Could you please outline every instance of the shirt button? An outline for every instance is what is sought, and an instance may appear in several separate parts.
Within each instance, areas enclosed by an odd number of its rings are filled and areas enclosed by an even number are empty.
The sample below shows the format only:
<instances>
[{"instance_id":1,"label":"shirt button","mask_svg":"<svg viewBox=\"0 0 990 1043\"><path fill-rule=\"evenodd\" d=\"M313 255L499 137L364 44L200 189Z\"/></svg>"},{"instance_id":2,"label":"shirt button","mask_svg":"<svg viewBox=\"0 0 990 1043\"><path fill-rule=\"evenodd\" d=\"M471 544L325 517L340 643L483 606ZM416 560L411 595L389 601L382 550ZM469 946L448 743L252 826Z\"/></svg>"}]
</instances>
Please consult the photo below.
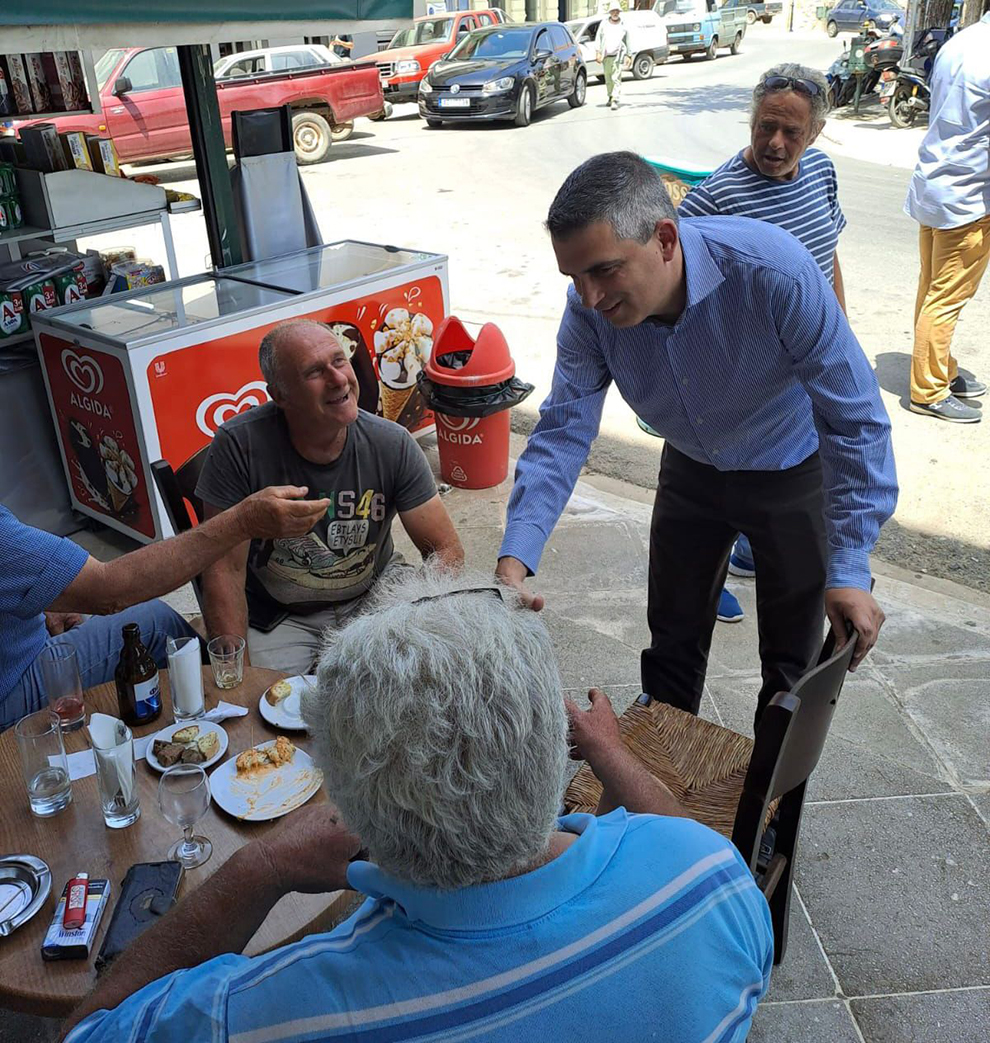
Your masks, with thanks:
<instances>
[{"instance_id":1,"label":"shirt button","mask_svg":"<svg viewBox=\"0 0 990 1043\"><path fill-rule=\"evenodd\" d=\"M689 382L689 380L686 376L684 377L683 377L681 382L683 386L688 386Z\"/></svg>"},{"instance_id":2,"label":"shirt button","mask_svg":"<svg viewBox=\"0 0 990 1043\"><path fill-rule=\"evenodd\" d=\"M703 417L700 416L696 418L696 425L701 426L703 423Z\"/></svg>"}]
</instances>

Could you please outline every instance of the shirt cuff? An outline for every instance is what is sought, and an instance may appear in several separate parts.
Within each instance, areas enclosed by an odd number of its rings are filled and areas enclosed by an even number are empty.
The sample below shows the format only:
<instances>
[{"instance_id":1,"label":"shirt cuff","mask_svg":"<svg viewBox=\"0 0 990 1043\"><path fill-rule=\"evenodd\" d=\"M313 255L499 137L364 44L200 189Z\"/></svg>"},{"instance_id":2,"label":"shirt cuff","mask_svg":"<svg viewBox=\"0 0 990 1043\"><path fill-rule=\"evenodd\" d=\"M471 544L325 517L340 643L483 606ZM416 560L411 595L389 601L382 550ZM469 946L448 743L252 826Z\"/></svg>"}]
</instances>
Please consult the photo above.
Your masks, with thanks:
<instances>
[{"instance_id":1,"label":"shirt cuff","mask_svg":"<svg viewBox=\"0 0 990 1043\"><path fill-rule=\"evenodd\" d=\"M869 592L871 588L870 556L868 551L844 548L831 552L827 570L826 589L850 587L860 589Z\"/></svg>"},{"instance_id":2,"label":"shirt cuff","mask_svg":"<svg viewBox=\"0 0 990 1043\"><path fill-rule=\"evenodd\" d=\"M500 558L508 556L516 558L526 566L529 575L534 575L538 568L547 537L536 524L521 522L509 525L504 536L498 556Z\"/></svg>"}]
</instances>

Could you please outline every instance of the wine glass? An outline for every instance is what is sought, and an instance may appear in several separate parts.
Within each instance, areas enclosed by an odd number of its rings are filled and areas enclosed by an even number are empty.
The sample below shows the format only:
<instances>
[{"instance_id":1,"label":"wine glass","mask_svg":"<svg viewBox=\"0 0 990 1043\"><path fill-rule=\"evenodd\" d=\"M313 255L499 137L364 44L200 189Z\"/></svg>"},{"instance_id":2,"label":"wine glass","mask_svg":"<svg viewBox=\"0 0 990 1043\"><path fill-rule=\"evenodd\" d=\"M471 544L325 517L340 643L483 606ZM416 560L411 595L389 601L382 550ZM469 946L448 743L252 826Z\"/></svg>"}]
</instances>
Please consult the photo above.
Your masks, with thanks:
<instances>
[{"instance_id":1,"label":"wine glass","mask_svg":"<svg viewBox=\"0 0 990 1043\"><path fill-rule=\"evenodd\" d=\"M159 806L164 817L173 824L183 829L183 837L168 850L167 859L179 861L186 869L195 868L205 863L212 855L212 845L209 839L201 836L193 836L193 828L208 812L211 797L208 777L200 765L178 764L168 769L161 778L158 793Z\"/></svg>"}]
</instances>

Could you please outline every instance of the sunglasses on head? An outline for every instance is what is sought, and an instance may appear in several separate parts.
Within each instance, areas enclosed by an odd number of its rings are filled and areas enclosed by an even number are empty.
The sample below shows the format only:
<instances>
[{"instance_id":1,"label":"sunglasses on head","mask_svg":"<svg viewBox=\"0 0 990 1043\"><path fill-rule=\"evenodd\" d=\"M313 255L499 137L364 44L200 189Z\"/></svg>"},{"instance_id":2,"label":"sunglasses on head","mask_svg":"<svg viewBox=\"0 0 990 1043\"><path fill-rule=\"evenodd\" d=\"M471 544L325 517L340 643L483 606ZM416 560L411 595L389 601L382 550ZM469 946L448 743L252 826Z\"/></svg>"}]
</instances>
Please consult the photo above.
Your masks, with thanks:
<instances>
[{"instance_id":1,"label":"sunglasses on head","mask_svg":"<svg viewBox=\"0 0 990 1043\"><path fill-rule=\"evenodd\" d=\"M472 588L445 592L441 594L425 596L414 600L411 604L415 605L459 595L468 594L475 594L490 593L502 601L503 599L501 588L496 587L486 587L482 588Z\"/></svg>"},{"instance_id":2,"label":"sunglasses on head","mask_svg":"<svg viewBox=\"0 0 990 1043\"><path fill-rule=\"evenodd\" d=\"M771 76L763 81L763 86L772 91L792 89L811 97L819 96L822 92L820 86L811 80L781 76Z\"/></svg>"}]
</instances>

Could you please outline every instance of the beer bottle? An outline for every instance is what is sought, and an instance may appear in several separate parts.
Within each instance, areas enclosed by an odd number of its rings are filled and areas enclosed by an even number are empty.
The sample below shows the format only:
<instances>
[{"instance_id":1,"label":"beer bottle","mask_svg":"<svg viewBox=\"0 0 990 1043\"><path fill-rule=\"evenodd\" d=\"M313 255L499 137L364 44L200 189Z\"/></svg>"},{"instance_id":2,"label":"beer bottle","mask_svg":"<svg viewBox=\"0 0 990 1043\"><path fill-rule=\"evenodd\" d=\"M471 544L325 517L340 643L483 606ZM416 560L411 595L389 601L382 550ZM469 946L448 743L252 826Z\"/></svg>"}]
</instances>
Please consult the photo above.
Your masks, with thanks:
<instances>
[{"instance_id":1,"label":"beer bottle","mask_svg":"<svg viewBox=\"0 0 990 1043\"><path fill-rule=\"evenodd\" d=\"M145 725L158 718L162 711L158 667L142 642L138 624L130 623L122 628L123 645L115 673L119 713L122 720L129 725Z\"/></svg>"}]
</instances>

